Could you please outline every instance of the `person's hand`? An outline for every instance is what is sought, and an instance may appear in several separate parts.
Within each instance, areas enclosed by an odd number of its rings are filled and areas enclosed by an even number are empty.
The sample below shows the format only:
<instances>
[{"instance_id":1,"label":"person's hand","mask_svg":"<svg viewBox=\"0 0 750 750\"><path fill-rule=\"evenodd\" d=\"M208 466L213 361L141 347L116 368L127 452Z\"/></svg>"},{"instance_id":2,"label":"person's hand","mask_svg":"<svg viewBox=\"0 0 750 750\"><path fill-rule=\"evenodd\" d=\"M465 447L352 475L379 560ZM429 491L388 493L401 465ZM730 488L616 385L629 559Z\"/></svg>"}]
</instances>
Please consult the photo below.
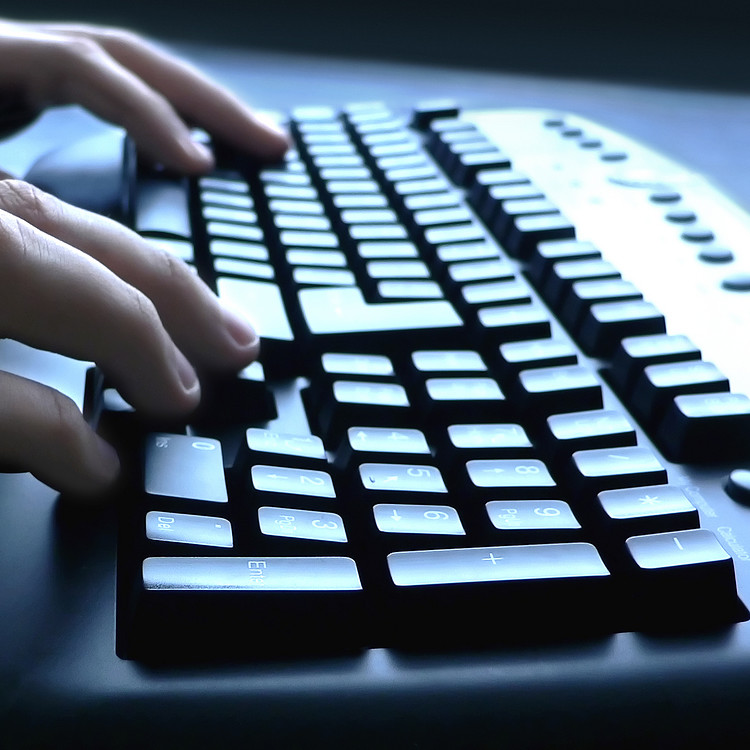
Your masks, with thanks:
<instances>
[{"instance_id":1,"label":"person's hand","mask_svg":"<svg viewBox=\"0 0 750 750\"><path fill-rule=\"evenodd\" d=\"M200 402L200 386L195 369L238 370L258 357L259 339L250 325L226 309L187 266L115 222L68 205L20 180L0 179L0 336L98 364L135 408L157 415L186 415ZM188 120L261 158L278 159L287 148L287 136L255 116L235 97L187 65L128 32L79 26L26 24L0 21L0 96L22 101L34 110L52 104L75 102L128 129L143 151L166 166L190 173L203 173L213 166L212 154L191 139ZM27 470L51 486L74 495L96 495L108 487L118 475L119 462L114 450L89 428L74 402L52 388L0 370L0 464Z\"/></svg>"},{"instance_id":2,"label":"person's hand","mask_svg":"<svg viewBox=\"0 0 750 750\"><path fill-rule=\"evenodd\" d=\"M0 20L0 99L13 99L34 112L51 105L78 103L99 116L125 128L143 153L169 167L188 173L201 173L211 168L214 159L206 147L193 140L187 123L203 127L228 142L262 159L272 160L280 158L288 146L287 136L274 125L255 114L233 95L190 65L129 31L85 25L24 23Z\"/></svg>"}]
</instances>

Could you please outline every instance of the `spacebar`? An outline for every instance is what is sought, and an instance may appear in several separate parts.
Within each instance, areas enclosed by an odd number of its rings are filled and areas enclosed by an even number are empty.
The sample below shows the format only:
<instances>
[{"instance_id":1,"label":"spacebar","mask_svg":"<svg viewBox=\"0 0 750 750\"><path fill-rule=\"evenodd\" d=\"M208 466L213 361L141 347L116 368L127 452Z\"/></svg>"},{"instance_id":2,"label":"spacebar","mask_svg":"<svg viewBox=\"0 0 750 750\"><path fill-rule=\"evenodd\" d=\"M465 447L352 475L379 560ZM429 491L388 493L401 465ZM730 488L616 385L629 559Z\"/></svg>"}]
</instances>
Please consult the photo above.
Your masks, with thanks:
<instances>
[{"instance_id":1,"label":"spacebar","mask_svg":"<svg viewBox=\"0 0 750 750\"><path fill-rule=\"evenodd\" d=\"M346 349L365 346L370 350L385 350L411 342L421 346L444 341L447 330L463 331L463 322L451 304L444 300L416 301L371 304L366 301L358 287L340 287L336 288L314 288L301 290L298 295L303 318L313 344L317 346L335 346Z\"/></svg>"}]
</instances>

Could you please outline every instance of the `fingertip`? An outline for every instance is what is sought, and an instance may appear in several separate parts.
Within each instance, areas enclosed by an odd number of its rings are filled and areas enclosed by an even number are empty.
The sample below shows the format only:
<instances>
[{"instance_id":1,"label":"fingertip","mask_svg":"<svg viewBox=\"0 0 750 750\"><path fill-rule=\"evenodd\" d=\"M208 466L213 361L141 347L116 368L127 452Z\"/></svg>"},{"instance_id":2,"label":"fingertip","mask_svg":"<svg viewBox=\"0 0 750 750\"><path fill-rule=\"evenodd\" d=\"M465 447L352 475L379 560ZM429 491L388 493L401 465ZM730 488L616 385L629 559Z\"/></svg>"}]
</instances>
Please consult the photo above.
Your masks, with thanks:
<instances>
[{"instance_id":1,"label":"fingertip","mask_svg":"<svg viewBox=\"0 0 750 750\"><path fill-rule=\"evenodd\" d=\"M200 174L211 171L215 168L215 158L209 147L202 143L191 138L187 138L180 141L180 147L182 154L181 165L186 172Z\"/></svg>"},{"instance_id":2,"label":"fingertip","mask_svg":"<svg viewBox=\"0 0 750 750\"><path fill-rule=\"evenodd\" d=\"M225 306L222 310L222 320L225 330L228 335L230 345L236 352L243 366L257 358L260 348L260 337L250 323Z\"/></svg>"},{"instance_id":3,"label":"fingertip","mask_svg":"<svg viewBox=\"0 0 750 750\"><path fill-rule=\"evenodd\" d=\"M88 462L88 478L84 474L80 479L86 483L73 493L78 497L87 498L100 495L113 486L119 477L121 468L120 460L115 448L94 432L94 446Z\"/></svg>"},{"instance_id":4,"label":"fingertip","mask_svg":"<svg viewBox=\"0 0 750 750\"><path fill-rule=\"evenodd\" d=\"M289 133L270 118L266 118L261 115L256 115L255 119L263 132L263 144L264 156L271 160L280 160L292 145L292 140Z\"/></svg>"},{"instance_id":5,"label":"fingertip","mask_svg":"<svg viewBox=\"0 0 750 750\"><path fill-rule=\"evenodd\" d=\"M200 400L201 392L199 378L196 371L192 365L181 351L175 347L174 351L175 355L174 365L182 390L182 397L180 400L179 409L188 411L197 406Z\"/></svg>"}]
</instances>

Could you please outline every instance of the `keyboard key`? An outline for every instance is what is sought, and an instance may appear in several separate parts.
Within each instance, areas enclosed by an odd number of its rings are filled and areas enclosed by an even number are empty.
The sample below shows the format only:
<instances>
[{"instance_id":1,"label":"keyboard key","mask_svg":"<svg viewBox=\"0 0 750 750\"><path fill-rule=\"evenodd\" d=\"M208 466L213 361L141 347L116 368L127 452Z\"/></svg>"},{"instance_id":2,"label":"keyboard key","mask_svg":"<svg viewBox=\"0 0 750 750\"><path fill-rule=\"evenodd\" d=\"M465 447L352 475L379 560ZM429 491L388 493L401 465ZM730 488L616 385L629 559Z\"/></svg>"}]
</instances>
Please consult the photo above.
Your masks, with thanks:
<instances>
[{"instance_id":1,"label":"keyboard key","mask_svg":"<svg viewBox=\"0 0 750 750\"><path fill-rule=\"evenodd\" d=\"M498 203L495 209L491 227L495 236L502 242L514 224L515 220L519 217L536 216L559 216L560 212L552 202L545 198L527 198L508 200Z\"/></svg>"},{"instance_id":2,"label":"keyboard key","mask_svg":"<svg viewBox=\"0 0 750 750\"><path fill-rule=\"evenodd\" d=\"M305 248L303 249L291 249L286 252L286 260L292 266L311 266L333 268L346 268L348 264L347 256L342 252L337 250L325 250Z\"/></svg>"},{"instance_id":3,"label":"keyboard key","mask_svg":"<svg viewBox=\"0 0 750 750\"><path fill-rule=\"evenodd\" d=\"M490 185L485 192L481 207L480 214L490 226L494 227L497 220L501 215L507 216L503 206L506 201L531 200L543 200L544 196L538 188L529 182L519 182L495 184Z\"/></svg>"},{"instance_id":4,"label":"keyboard key","mask_svg":"<svg viewBox=\"0 0 750 750\"><path fill-rule=\"evenodd\" d=\"M637 439L634 426L625 414L619 411L607 409L597 409L577 412L554 414L547 419L551 452L555 459L567 458L576 451L636 445Z\"/></svg>"},{"instance_id":5,"label":"keyboard key","mask_svg":"<svg viewBox=\"0 0 750 750\"><path fill-rule=\"evenodd\" d=\"M439 175L431 173L424 175L424 170L420 170L419 176L415 176L413 171L407 174L402 174L398 180L391 187L396 196L405 196L425 194L429 194L437 192L443 192L450 189L452 185Z\"/></svg>"},{"instance_id":6,"label":"keyboard key","mask_svg":"<svg viewBox=\"0 0 750 750\"><path fill-rule=\"evenodd\" d=\"M265 557L261 558L231 557L202 558L198 557L164 557L145 559L143 565L143 582L146 590L207 590L216 591L231 590L254 591L343 591L358 590L362 588L354 561L345 557Z\"/></svg>"},{"instance_id":7,"label":"keyboard key","mask_svg":"<svg viewBox=\"0 0 750 750\"><path fill-rule=\"evenodd\" d=\"M347 458L341 465L349 464L348 458L353 458L358 461L367 461L369 456L378 456L377 460L384 460L385 454L393 457L397 456L405 458L416 454L425 455L430 455L430 450L423 432L419 430L406 428L397 429L389 427L385 428L353 426L348 429L345 440L349 450L343 450Z\"/></svg>"},{"instance_id":8,"label":"keyboard key","mask_svg":"<svg viewBox=\"0 0 750 750\"><path fill-rule=\"evenodd\" d=\"M391 464L382 463L364 463L359 468L359 473L362 485L368 493L397 493L402 492L418 494L447 494L448 491L440 472L436 467L425 465Z\"/></svg>"},{"instance_id":9,"label":"keyboard key","mask_svg":"<svg viewBox=\"0 0 750 750\"><path fill-rule=\"evenodd\" d=\"M324 232L331 229L331 224L328 218L318 215L304 214L276 213L273 218L273 222L278 229L288 229L304 231L319 231ZM299 244L308 244L301 241Z\"/></svg>"},{"instance_id":10,"label":"keyboard key","mask_svg":"<svg viewBox=\"0 0 750 750\"><path fill-rule=\"evenodd\" d=\"M285 370L285 359L282 353L284 342L293 342L295 338L279 287L275 283L221 276L217 280L217 292L222 301L237 310L246 319L250 321L262 340L264 349L263 362L269 372L282 374ZM286 363L290 366L294 363Z\"/></svg>"},{"instance_id":11,"label":"keyboard key","mask_svg":"<svg viewBox=\"0 0 750 750\"><path fill-rule=\"evenodd\" d=\"M519 186L519 190L531 189L531 183L526 174L514 169L501 168L499 169L482 169L475 174L474 179L469 187L469 199L481 217L487 221L491 218L494 203L489 196L490 189L495 186Z\"/></svg>"},{"instance_id":12,"label":"keyboard key","mask_svg":"<svg viewBox=\"0 0 750 750\"><path fill-rule=\"evenodd\" d=\"M394 241L365 241L357 244L357 252L360 258L365 259L374 259L383 258L392 259L419 258L419 253L417 247L412 242Z\"/></svg>"},{"instance_id":13,"label":"keyboard key","mask_svg":"<svg viewBox=\"0 0 750 750\"><path fill-rule=\"evenodd\" d=\"M506 259L500 258L497 252L494 257L486 260L481 260L449 263L447 270L449 280L460 285L469 282L474 282L505 279L512 279L515 275L515 269Z\"/></svg>"},{"instance_id":14,"label":"keyboard key","mask_svg":"<svg viewBox=\"0 0 750 750\"><path fill-rule=\"evenodd\" d=\"M606 531L625 539L634 536L695 528L699 528L699 518L698 511L687 498L682 490L672 485L651 486L604 491L598 495L598 507L601 513L601 521Z\"/></svg>"},{"instance_id":15,"label":"keyboard key","mask_svg":"<svg viewBox=\"0 0 750 750\"><path fill-rule=\"evenodd\" d=\"M395 375L391 360L385 356L379 355L332 353L322 354L321 362L324 372L330 375L345 375L349 378L360 377L364 379L381 376L387 377Z\"/></svg>"},{"instance_id":16,"label":"keyboard key","mask_svg":"<svg viewBox=\"0 0 750 750\"><path fill-rule=\"evenodd\" d=\"M343 269L336 269L316 267L312 268L298 267L292 270L292 278L295 284L302 286L320 287L327 286L356 286L356 277L351 271Z\"/></svg>"},{"instance_id":17,"label":"keyboard key","mask_svg":"<svg viewBox=\"0 0 750 750\"><path fill-rule=\"evenodd\" d=\"M388 564L394 583L398 586L430 586L438 584L453 584L529 580L538 580L609 576L609 572L594 547L590 544L572 543L570 544L532 545L513 547L488 547L482 548L396 552L388 555Z\"/></svg>"},{"instance_id":18,"label":"keyboard key","mask_svg":"<svg viewBox=\"0 0 750 750\"><path fill-rule=\"evenodd\" d=\"M523 413L542 415L571 410L578 411L601 408L603 404L601 386L595 374L587 367L579 365L567 365L558 367L536 368L519 372L514 396L517 401L517 408Z\"/></svg>"},{"instance_id":19,"label":"keyboard key","mask_svg":"<svg viewBox=\"0 0 750 750\"><path fill-rule=\"evenodd\" d=\"M467 462L466 468L474 494L501 496L525 499L554 497L558 488L546 465L538 459L476 459ZM481 491L490 490L490 493Z\"/></svg>"},{"instance_id":20,"label":"keyboard key","mask_svg":"<svg viewBox=\"0 0 750 750\"><path fill-rule=\"evenodd\" d=\"M412 353L411 358L413 364L417 371L422 374L447 373L466 373L487 372L487 367L480 355L476 351L460 350L420 350Z\"/></svg>"},{"instance_id":21,"label":"keyboard key","mask_svg":"<svg viewBox=\"0 0 750 750\"><path fill-rule=\"evenodd\" d=\"M228 240L212 239L209 242L210 254L215 257L227 257L260 262L265 262L270 260L269 252L266 246L258 243Z\"/></svg>"},{"instance_id":22,"label":"keyboard key","mask_svg":"<svg viewBox=\"0 0 750 750\"><path fill-rule=\"evenodd\" d=\"M290 495L301 496L318 501L321 499L334 500L336 496L331 477L327 472L304 468L300 469L268 465L258 464L252 466L250 472L252 486L256 492L264 493L269 498L275 495ZM264 504L273 500L264 498Z\"/></svg>"},{"instance_id":23,"label":"keyboard key","mask_svg":"<svg viewBox=\"0 0 750 750\"><path fill-rule=\"evenodd\" d=\"M208 206L233 207L233 208L252 209L255 205L252 197L245 192L240 193L226 192L221 190L209 189L204 188L200 192L201 201ZM243 185L246 191L247 185Z\"/></svg>"},{"instance_id":24,"label":"keyboard key","mask_svg":"<svg viewBox=\"0 0 750 750\"><path fill-rule=\"evenodd\" d=\"M431 211L443 208L458 208L462 206L463 200L462 194L454 190L434 193L410 195L406 196L403 201L404 207L410 212Z\"/></svg>"},{"instance_id":25,"label":"keyboard key","mask_svg":"<svg viewBox=\"0 0 750 750\"><path fill-rule=\"evenodd\" d=\"M601 260L601 252L590 242L572 239L562 239L545 241L539 243L529 259L529 276L538 289L544 290L549 273L557 262L573 261Z\"/></svg>"},{"instance_id":26,"label":"keyboard key","mask_svg":"<svg viewBox=\"0 0 750 750\"><path fill-rule=\"evenodd\" d=\"M416 260L401 260L397 261L389 260L376 260L370 261L366 264L366 270L369 277L375 279L401 278L402 279L425 279L430 278L430 271L428 267L424 262Z\"/></svg>"},{"instance_id":27,"label":"keyboard key","mask_svg":"<svg viewBox=\"0 0 750 750\"><path fill-rule=\"evenodd\" d=\"M467 305L504 304L523 304L531 302L530 290L524 283L515 279L504 280L464 285L461 290L463 300Z\"/></svg>"},{"instance_id":28,"label":"keyboard key","mask_svg":"<svg viewBox=\"0 0 750 750\"><path fill-rule=\"evenodd\" d=\"M582 538L582 527L567 503L557 500L517 500L515 501L490 501L486 503L486 512L493 526L502 535L495 535L508 544L540 544L557 542L576 541Z\"/></svg>"},{"instance_id":29,"label":"keyboard key","mask_svg":"<svg viewBox=\"0 0 750 750\"><path fill-rule=\"evenodd\" d=\"M422 396L421 408L427 419L436 423L446 424L454 420L458 413L462 418L477 422L484 420L495 421L504 417L508 412L505 397L496 381L491 378L463 377L445 377L441 378L427 378Z\"/></svg>"},{"instance_id":30,"label":"keyboard key","mask_svg":"<svg viewBox=\"0 0 750 750\"><path fill-rule=\"evenodd\" d=\"M485 238L485 231L478 223L472 222L462 224L458 224L454 226L442 227L433 227L429 228L424 231L424 241L428 247L436 248L441 245L447 245L456 243L471 242Z\"/></svg>"},{"instance_id":31,"label":"keyboard key","mask_svg":"<svg viewBox=\"0 0 750 750\"><path fill-rule=\"evenodd\" d=\"M666 327L664 316L648 301L635 301L600 303L592 305L582 322L578 339L583 349L593 356L611 356L623 338L633 336L665 333Z\"/></svg>"},{"instance_id":32,"label":"keyboard key","mask_svg":"<svg viewBox=\"0 0 750 750\"><path fill-rule=\"evenodd\" d=\"M393 280L391 281L381 281L377 283L376 290L378 296L384 300L397 300L442 299L444 296L443 291L439 284L433 281L403 281Z\"/></svg>"},{"instance_id":33,"label":"keyboard key","mask_svg":"<svg viewBox=\"0 0 750 750\"><path fill-rule=\"evenodd\" d=\"M209 191L216 191L222 194L229 195L233 194L237 195L248 194L249 188L247 183L238 173L234 173L230 176L226 176L221 174L209 175L200 177L198 181L199 186L204 190Z\"/></svg>"},{"instance_id":34,"label":"keyboard key","mask_svg":"<svg viewBox=\"0 0 750 750\"><path fill-rule=\"evenodd\" d=\"M710 530L702 529L691 529L632 537L626 541L632 573L632 590L637 591L644 614L641 620L649 622L651 629L689 622L694 628L706 623L729 622L737 616L738 607L732 559Z\"/></svg>"},{"instance_id":35,"label":"keyboard key","mask_svg":"<svg viewBox=\"0 0 750 750\"><path fill-rule=\"evenodd\" d=\"M161 179L139 179L134 210L134 228L140 233L190 240L192 233L188 202L187 183L181 179L159 178Z\"/></svg>"},{"instance_id":36,"label":"keyboard key","mask_svg":"<svg viewBox=\"0 0 750 750\"><path fill-rule=\"evenodd\" d=\"M626 301L642 299L642 295L632 283L622 279L579 281L573 283L567 296L563 301L560 316L562 322L574 333L578 328L585 314L594 303Z\"/></svg>"},{"instance_id":37,"label":"keyboard key","mask_svg":"<svg viewBox=\"0 0 750 750\"><path fill-rule=\"evenodd\" d=\"M169 434L158 434L147 437L144 476L144 489L148 496L179 498L216 503L228 503L228 498L224 470L221 444L215 439Z\"/></svg>"},{"instance_id":38,"label":"keyboard key","mask_svg":"<svg viewBox=\"0 0 750 750\"><path fill-rule=\"evenodd\" d=\"M146 514L146 536L149 540L225 548L232 548L233 540L231 524L226 519L209 516L151 511Z\"/></svg>"},{"instance_id":39,"label":"keyboard key","mask_svg":"<svg viewBox=\"0 0 750 750\"><path fill-rule=\"evenodd\" d=\"M613 382L625 393L630 391L636 379L647 365L690 360L696 360L701 358L701 352L686 336L670 334L656 334L650 335L624 338L620 343L613 357L613 366L611 372Z\"/></svg>"},{"instance_id":40,"label":"keyboard key","mask_svg":"<svg viewBox=\"0 0 750 750\"><path fill-rule=\"evenodd\" d=\"M217 237L235 240L263 243L265 238L263 230L259 226L235 224L223 221L209 221L206 226L206 230L211 237Z\"/></svg>"},{"instance_id":41,"label":"keyboard key","mask_svg":"<svg viewBox=\"0 0 750 750\"><path fill-rule=\"evenodd\" d=\"M426 227L442 225L456 224L473 221L473 214L464 206L453 206L448 208L436 208L419 210L415 211L412 217L413 224L419 227Z\"/></svg>"},{"instance_id":42,"label":"keyboard key","mask_svg":"<svg viewBox=\"0 0 750 750\"><path fill-rule=\"evenodd\" d=\"M322 442L319 437L312 435L302 435L291 433L282 433L260 428L247 428L245 438L245 444L250 464L260 463L265 465L270 461L282 463L286 466L299 468L312 466L319 463L323 465L326 461L326 453Z\"/></svg>"},{"instance_id":43,"label":"keyboard key","mask_svg":"<svg viewBox=\"0 0 750 750\"><path fill-rule=\"evenodd\" d=\"M578 364L577 351L573 344L563 339L551 338L517 341L501 344L499 348L499 365L503 374L508 376L517 374L523 370L539 367L555 367Z\"/></svg>"},{"instance_id":44,"label":"keyboard key","mask_svg":"<svg viewBox=\"0 0 750 750\"><path fill-rule=\"evenodd\" d=\"M686 362L672 362L647 366L635 384L630 404L637 415L641 415L650 424L657 423L665 410L675 396L683 394L725 392L729 392L729 382L725 375L712 363L701 360L690 360Z\"/></svg>"},{"instance_id":45,"label":"keyboard key","mask_svg":"<svg viewBox=\"0 0 750 750\"><path fill-rule=\"evenodd\" d=\"M342 518L336 513L305 510L290 508L264 507L258 509L258 518L261 533L265 535L325 542L344 543L348 541Z\"/></svg>"},{"instance_id":46,"label":"keyboard key","mask_svg":"<svg viewBox=\"0 0 750 750\"><path fill-rule=\"evenodd\" d=\"M392 302L376 304L368 304L358 288L341 288L337 289L306 289L299 292L299 300L306 326L315 337L319 346L329 350L349 349L378 351L395 349L399 350L408 342L423 346L443 341L449 330L459 331L463 329L462 320L447 301ZM382 337L384 331L390 331L391 338Z\"/></svg>"},{"instance_id":47,"label":"keyboard key","mask_svg":"<svg viewBox=\"0 0 750 750\"><path fill-rule=\"evenodd\" d=\"M533 449L533 445L521 425L509 423L463 423L449 425L447 429L450 446L453 450L462 451L474 458L496 458L502 455L515 457L530 455Z\"/></svg>"},{"instance_id":48,"label":"keyboard key","mask_svg":"<svg viewBox=\"0 0 750 750\"><path fill-rule=\"evenodd\" d=\"M441 245L435 248L435 253L439 262L443 264L450 264L452 267L459 264L467 264L472 262L500 258L500 253L498 248L494 243L487 241L481 242L461 242L458 244L451 244Z\"/></svg>"},{"instance_id":49,"label":"keyboard key","mask_svg":"<svg viewBox=\"0 0 750 750\"><path fill-rule=\"evenodd\" d=\"M561 214L543 214L534 216L520 216L514 219L507 233L503 244L509 254L519 258L528 258L540 242L557 239L575 238L575 228L566 217Z\"/></svg>"},{"instance_id":50,"label":"keyboard key","mask_svg":"<svg viewBox=\"0 0 750 750\"><path fill-rule=\"evenodd\" d=\"M586 542L503 546L466 547L392 552L386 557L391 581L384 589L379 626L396 643L409 647L445 647L458 639L475 647L480 644L497 642L497 628L476 628L488 611L496 611L500 604L502 636L528 638L530 634L541 635L547 622L554 621L556 632L581 632L580 618L573 615L582 609L587 611L587 628L602 621L601 611L609 611L612 593L612 577L595 548ZM446 591L459 606L449 612L445 607ZM591 601L599 605L592 612Z\"/></svg>"},{"instance_id":51,"label":"keyboard key","mask_svg":"<svg viewBox=\"0 0 750 750\"><path fill-rule=\"evenodd\" d=\"M522 305L496 306L480 308L477 313L483 340L500 343L504 342L544 338L550 336L551 328L549 316L545 309L535 304L524 304Z\"/></svg>"},{"instance_id":52,"label":"keyboard key","mask_svg":"<svg viewBox=\"0 0 750 750\"><path fill-rule=\"evenodd\" d=\"M567 298L573 283L583 280L615 280L620 278L620 272L610 263L600 258L594 257L578 260L554 261L546 275L543 291L544 296L548 303L555 309L561 309L564 302Z\"/></svg>"},{"instance_id":53,"label":"keyboard key","mask_svg":"<svg viewBox=\"0 0 750 750\"><path fill-rule=\"evenodd\" d=\"M437 119L452 118L456 118L459 113L459 109L455 102L447 100L437 100L419 103L414 107L412 115L412 126L418 129L424 130Z\"/></svg>"},{"instance_id":54,"label":"keyboard key","mask_svg":"<svg viewBox=\"0 0 750 750\"><path fill-rule=\"evenodd\" d=\"M709 392L676 396L669 405L657 434L659 445L671 460L682 462L699 462L737 460L747 460L750 455L750 399L747 395L727 392Z\"/></svg>"},{"instance_id":55,"label":"keyboard key","mask_svg":"<svg viewBox=\"0 0 750 750\"><path fill-rule=\"evenodd\" d=\"M374 194L364 193L362 194L341 192L343 193L333 195L333 203L339 210L350 209L354 210L361 209L374 209L387 208L388 202L385 196L381 194Z\"/></svg>"},{"instance_id":56,"label":"keyboard key","mask_svg":"<svg viewBox=\"0 0 750 750\"><path fill-rule=\"evenodd\" d=\"M202 208L202 213L205 220L209 221L213 220L221 222L228 222L246 224L252 225L257 223L258 219L257 214L253 211L232 207L207 205Z\"/></svg>"},{"instance_id":57,"label":"keyboard key","mask_svg":"<svg viewBox=\"0 0 750 750\"><path fill-rule=\"evenodd\" d=\"M236 276L243 278L274 281L275 273L272 265L236 258L225 258L217 257L214 262L214 272L218 274Z\"/></svg>"},{"instance_id":58,"label":"keyboard key","mask_svg":"<svg viewBox=\"0 0 750 750\"><path fill-rule=\"evenodd\" d=\"M459 153L450 168L451 173L456 183L465 187L469 187L477 172L488 169L510 168L510 161L508 156L499 150L490 146L484 151L473 153Z\"/></svg>"},{"instance_id":59,"label":"keyboard key","mask_svg":"<svg viewBox=\"0 0 750 750\"><path fill-rule=\"evenodd\" d=\"M667 482L667 472L653 452L647 448L636 446L621 447L586 450L575 452L572 457L571 483L576 497L590 497L604 490L656 484L663 484Z\"/></svg>"},{"instance_id":60,"label":"keyboard key","mask_svg":"<svg viewBox=\"0 0 750 750\"><path fill-rule=\"evenodd\" d=\"M455 509L449 506L441 505L389 504L378 504L373 507L375 522L379 531L390 534L405 535L438 535L465 536L465 532L460 519ZM429 540L429 543L435 543L439 540Z\"/></svg>"},{"instance_id":61,"label":"keyboard key","mask_svg":"<svg viewBox=\"0 0 750 750\"><path fill-rule=\"evenodd\" d=\"M334 380L330 394L314 394L317 398L308 400L308 416L326 441L336 443L350 426L359 425L367 425L381 427L408 427L413 419L411 405L405 390L400 384L385 382L371 382L360 380Z\"/></svg>"}]
</instances>

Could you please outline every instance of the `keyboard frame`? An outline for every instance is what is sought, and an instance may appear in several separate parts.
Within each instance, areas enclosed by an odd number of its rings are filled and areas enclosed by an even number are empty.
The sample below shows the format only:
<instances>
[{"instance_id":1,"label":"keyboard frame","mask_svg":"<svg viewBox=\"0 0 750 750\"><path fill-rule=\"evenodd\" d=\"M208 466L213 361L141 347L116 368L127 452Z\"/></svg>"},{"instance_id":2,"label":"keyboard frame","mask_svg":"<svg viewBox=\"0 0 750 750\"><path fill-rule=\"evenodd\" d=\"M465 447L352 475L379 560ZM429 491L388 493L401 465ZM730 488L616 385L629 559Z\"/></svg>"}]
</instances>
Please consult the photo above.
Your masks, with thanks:
<instances>
[{"instance_id":1,"label":"keyboard frame","mask_svg":"<svg viewBox=\"0 0 750 750\"><path fill-rule=\"evenodd\" d=\"M0 740L6 747L134 747L204 747L220 738L222 747L246 746L249 737L266 748L324 744L334 747L465 747L582 747L685 746L747 740L746 697L750 689L750 622L714 634L666 638L621 634L582 644L554 644L445 655L419 654L406 655L377 650L360 655L308 661L260 661L249 666L206 665L189 668L148 667L119 659L114 655L114 573L116 518L112 507L76 509L59 505L56 494L26 475L0 475L0 569L11 573L0 578ZM82 401L82 368L78 364L2 340L0 358L3 366L58 385ZM705 493L721 525L747 529L750 511L719 494ZM739 590L750 593L750 572L738 565Z\"/></svg>"}]
</instances>

